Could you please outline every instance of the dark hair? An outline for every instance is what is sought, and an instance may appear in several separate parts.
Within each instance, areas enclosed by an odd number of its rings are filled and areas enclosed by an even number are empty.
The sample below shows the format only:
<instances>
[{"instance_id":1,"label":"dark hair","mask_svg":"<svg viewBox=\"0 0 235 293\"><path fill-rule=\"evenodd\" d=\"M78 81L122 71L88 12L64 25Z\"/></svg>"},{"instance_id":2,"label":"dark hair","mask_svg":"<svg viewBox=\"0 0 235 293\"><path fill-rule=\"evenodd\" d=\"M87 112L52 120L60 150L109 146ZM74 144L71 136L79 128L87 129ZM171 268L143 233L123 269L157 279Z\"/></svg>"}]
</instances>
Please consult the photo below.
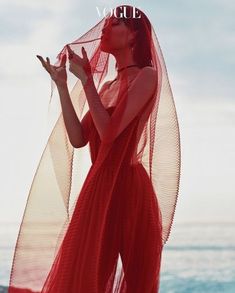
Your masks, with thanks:
<instances>
[{"instance_id":1,"label":"dark hair","mask_svg":"<svg viewBox=\"0 0 235 293\"><path fill-rule=\"evenodd\" d=\"M149 20L145 14L139 9L138 10L139 14L137 14L142 16L139 18L134 18L133 15L133 6L127 5L120 5L115 8L117 17L120 17L125 24L129 29L133 31L137 31L137 32L133 46L133 58L136 64L141 68L147 66L152 66L151 43L151 24ZM123 11L122 8L126 6L126 15L129 17L123 17L121 18L120 16ZM115 68L117 65L116 63Z\"/></svg>"}]
</instances>

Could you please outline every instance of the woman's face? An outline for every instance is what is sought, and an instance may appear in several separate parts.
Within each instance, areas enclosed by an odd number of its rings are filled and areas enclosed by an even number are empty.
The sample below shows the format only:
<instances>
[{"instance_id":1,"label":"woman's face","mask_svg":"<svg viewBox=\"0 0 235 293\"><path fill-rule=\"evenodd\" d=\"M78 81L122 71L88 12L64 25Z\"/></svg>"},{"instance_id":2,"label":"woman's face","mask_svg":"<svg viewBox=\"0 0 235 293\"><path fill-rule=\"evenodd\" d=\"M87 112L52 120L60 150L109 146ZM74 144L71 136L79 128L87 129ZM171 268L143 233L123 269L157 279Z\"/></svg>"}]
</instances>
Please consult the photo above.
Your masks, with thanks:
<instances>
[{"instance_id":1,"label":"woman's face","mask_svg":"<svg viewBox=\"0 0 235 293\"><path fill-rule=\"evenodd\" d=\"M130 31L130 30L125 24L121 18L117 18L113 16L106 19L105 22L104 26L102 30L101 45L101 50L105 52L112 53L118 50L123 49L130 46L130 42L132 41L134 37L134 33Z\"/></svg>"}]
</instances>

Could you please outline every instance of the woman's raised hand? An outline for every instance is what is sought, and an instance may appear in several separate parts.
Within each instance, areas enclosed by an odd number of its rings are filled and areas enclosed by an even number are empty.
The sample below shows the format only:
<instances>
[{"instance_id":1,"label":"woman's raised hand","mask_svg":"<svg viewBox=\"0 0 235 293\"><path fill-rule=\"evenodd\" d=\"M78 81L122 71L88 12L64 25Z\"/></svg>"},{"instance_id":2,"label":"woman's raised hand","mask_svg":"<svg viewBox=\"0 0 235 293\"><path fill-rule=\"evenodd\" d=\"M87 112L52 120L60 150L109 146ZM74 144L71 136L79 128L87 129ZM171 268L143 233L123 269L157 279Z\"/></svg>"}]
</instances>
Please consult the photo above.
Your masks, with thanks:
<instances>
[{"instance_id":1,"label":"woman's raised hand","mask_svg":"<svg viewBox=\"0 0 235 293\"><path fill-rule=\"evenodd\" d=\"M66 84L67 80L67 75L66 68L65 63L66 65L66 55L64 55L61 62L61 66L55 66L50 64L50 60L47 56L46 59L47 61L44 60L42 56L38 55L36 55L39 60L40 60L42 65L45 69L50 75L57 85L62 85Z\"/></svg>"},{"instance_id":2,"label":"woman's raised hand","mask_svg":"<svg viewBox=\"0 0 235 293\"><path fill-rule=\"evenodd\" d=\"M70 65L69 70L84 83L86 82L87 78L90 78L91 76L91 70L90 63L85 50L83 46L82 49L82 54L83 58L73 52L69 45L67 47L69 54L69 59Z\"/></svg>"}]
</instances>

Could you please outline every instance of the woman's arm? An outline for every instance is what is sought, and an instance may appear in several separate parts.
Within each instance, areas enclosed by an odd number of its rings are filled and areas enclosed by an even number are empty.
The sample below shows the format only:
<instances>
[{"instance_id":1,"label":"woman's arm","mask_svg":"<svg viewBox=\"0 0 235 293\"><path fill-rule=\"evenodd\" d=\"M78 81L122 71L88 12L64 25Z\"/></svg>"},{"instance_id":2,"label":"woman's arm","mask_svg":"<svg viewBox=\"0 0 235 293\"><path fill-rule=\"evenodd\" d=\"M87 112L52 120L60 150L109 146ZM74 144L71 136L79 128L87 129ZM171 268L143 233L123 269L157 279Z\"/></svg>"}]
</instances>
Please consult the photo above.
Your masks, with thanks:
<instances>
[{"instance_id":1,"label":"woman's arm","mask_svg":"<svg viewBox=\"0 0 235 293\"><path fill-rule=\"evenodd\" d=\"M57 85L57 88L59 93L62 109L63 116L66 128L70 141L74 148L78 148L82 147L86 145L89 139L89 127L90 119L89 115L88 115L90 111L88 110L81 121L79 120L72 104L67 85L67 83L64 83ZM103 84L99 93L100 96L104 91L105 91L108 86L110 82L111 81L108 81Z\"/></svg>"},{"instance_id":2,"label":"woman's arm","mask_svg":"<svg viewBox=\"0 0 235 293\"><path fill-rule=\"evenodd\" d=\"M143 67L128 90L126 105L124 115L123 113L122 119L119 123L119 127L117 133L112 133L112 137L107 137L106 132L112 119L119 119L119 117L115 117L115 115L110 116L106 110L103 106L100 99L95 87L94 82L92 77L87 77L87 79L82 81L92 117L98 132L101 140L105 140L106 142L110 142L114 140L127 126L135 117L150 98L152 96L157 85L157 70L149 66Z\"/></svg>"},{"instance_id":3,"label":"woman's arm","mask_svg":"<svg viewBox=\"0 0 235 293\"><path fill-rule=\"evenodd\" d=\"M84 142L81 124L77 116L71 101L67 85L67 75L65 66L66 64L66 55L62 56L62 61L60 66L55 66L50 64L50 60L47 56L47 63L42 56L38 55L36 56L41 62L43 66L51 76L51 77L56 83L60 98L62 109L63 117L68 135L71 143L74 147L80 147Z\"/></svg>"},{"instance_id":4,"label":"woman's arm","mask_svg":"<svg viewBox=\"0 0 235 293\"><path fill-rule=\"evenodd\" d=\"M100 98L100 93L106 88L110 81L105 82L103 85L99 94L98 93L94 83L93 77L91 76L90 76L85 79L81 79L88 103L91 115L98 133L99 133L100 138L102 141L103 135L110 121L110 116L108 112L103 105Z\"/></svg>"},{"instance_id":5,"label":"woman's arm","mask_svg":"<svg viewBox=\"0 0 235 293\"><path fill-rule=\"evenodd\" d=\"M86 52L83 46L82 49L82 53L83 57L82 58L78 55L73 52L69 45L67 48L69 53L69 69L74 75L80 79L83 85L85 94L88 102L91 116L98 133L101 139L102 139L105 130L109 124L110 116L108 112L103 105L94 83L93 76L92 76L90 63Z\"/></svg>"},{"instance_id":6,"label":"woman's arm","mask_svg":"<svg viewBox=\"0 0 235 293\"><path fill-rule=\"evenodd\" d=\"M84 145L84 141L82 131L82 127L80 122L77 116L73 106L72 103L69 93L67 83L62 83L64 84L57 85L57 87L60 98L62 109L63 116L66 128L71 144L76 148L80 147Z\"/></svg>"}]
</instances>

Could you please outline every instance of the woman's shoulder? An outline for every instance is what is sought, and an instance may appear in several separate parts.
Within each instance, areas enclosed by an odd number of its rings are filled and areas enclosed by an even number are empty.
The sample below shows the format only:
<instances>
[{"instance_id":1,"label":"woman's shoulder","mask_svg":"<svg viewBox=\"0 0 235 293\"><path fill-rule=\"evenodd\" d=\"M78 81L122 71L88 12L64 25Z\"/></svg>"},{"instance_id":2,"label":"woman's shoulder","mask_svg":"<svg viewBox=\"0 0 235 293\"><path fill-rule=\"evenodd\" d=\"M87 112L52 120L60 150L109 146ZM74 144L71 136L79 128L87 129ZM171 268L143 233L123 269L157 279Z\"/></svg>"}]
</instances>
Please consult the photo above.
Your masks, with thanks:
<instances>
[{"instance_id":1,"label":"woman's shoulder","mask_svg":"<svg viewBox=\"0 0 235 293\"><path fill-rule=\"evenodd\" d=\"M138 87L140 83L140 81L144 83L146 83L150 85L152 84L153 85L157 82L158 76L157 69L151 66L144 66L146 67L142 67L134 79L136 81L135 85Z\"/></svg>"},{"instance_id":2,"label":"woman's shoulder","mask_svg":"<svg viewBox=\"0 0 235 293\"><path fill-rule=\"evenodd\" d=\"M155 76L157 73L157 69L152 66L145 66L141 68L141 71L149 75L151 75Z\"/></svg>"}]
</instances>

